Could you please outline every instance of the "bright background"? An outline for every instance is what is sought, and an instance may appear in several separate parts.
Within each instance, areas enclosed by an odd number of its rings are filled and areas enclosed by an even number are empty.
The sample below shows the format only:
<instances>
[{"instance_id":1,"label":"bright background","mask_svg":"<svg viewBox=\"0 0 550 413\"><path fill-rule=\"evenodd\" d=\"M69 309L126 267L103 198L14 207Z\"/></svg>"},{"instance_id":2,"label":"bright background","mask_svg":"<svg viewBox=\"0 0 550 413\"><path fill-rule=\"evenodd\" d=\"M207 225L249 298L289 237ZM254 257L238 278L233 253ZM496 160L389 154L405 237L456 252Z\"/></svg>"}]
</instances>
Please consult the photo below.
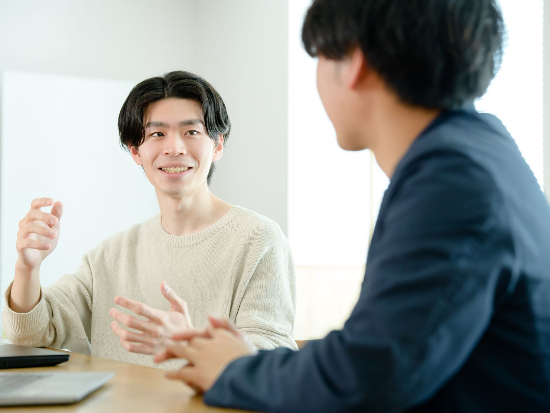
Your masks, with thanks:
<instances>
[{"instance_id":1,"label":"bright background","mask_svg":"<svg viewBox=\"0 0 550 413\"><path fill-rule=\"evenodd\" d=\"M303 52L300 39L301 23L311 0L97 0L93 2L78 0L24 1L0 0L0 288L3 292L13 277L17 223L25 214L33 197L49 196L62 200L66 206L59 249L42 264L42 284L54 283L62 274L77 270L82 255L106 237L159 213L154 192L141 170L119 146L116 121L120 107L130 88L140 80L180 68L201 74L216 87L225 100L234 128L213 180L211 190L225 200L259 212L278 222L289 238L297 266L298 306L296 324L296 339L318 338L341 326L356 302L364 271L369 235L388 181L367 152L347 153L337 146L334 131L322 107L315 88L316 61ZM477 103L478 109L499 115L518 143L543 188L550 169L550 144L543 146L543 118L550 120L550 110L543 106L543 88L550 98L550 87L543 84L543 0L501 0L509 37L501 70L485 97Z\"/></svg>"},{"instance_id":2,"label":"bright background","mask_svg":"<svg viewBox=\"0 0 550 413\"><path fill-rule=\"evenodd\" d=\"M61 237L57 248L41 265L41 284L51 285L63 274L77 269L85 252L98 244L107 236L126 229L135 223L144 221L158 213L158 203L152 186L128 153L117 145L117 118L120 108L134 84L128 81L17 72L3 72L2 117L1 190L0 207L1 215L0 234L3 247L0 252L1 274L11 275L17 255L14 245L19 222L30 208L32 198L47 196L63 202L64 212L61 223Z\"/></svg>"}]
</instances>

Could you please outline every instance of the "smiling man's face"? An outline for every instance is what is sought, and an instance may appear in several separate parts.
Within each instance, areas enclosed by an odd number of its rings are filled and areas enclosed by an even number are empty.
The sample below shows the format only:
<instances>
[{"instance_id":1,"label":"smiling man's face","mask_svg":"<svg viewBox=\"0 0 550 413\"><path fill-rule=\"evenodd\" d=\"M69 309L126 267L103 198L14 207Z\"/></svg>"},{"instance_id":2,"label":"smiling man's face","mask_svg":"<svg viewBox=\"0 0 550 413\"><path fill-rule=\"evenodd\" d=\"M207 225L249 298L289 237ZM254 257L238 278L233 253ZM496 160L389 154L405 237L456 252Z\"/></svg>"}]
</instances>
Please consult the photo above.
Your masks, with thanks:
<instances>
[{"instance_id":1,"label":"smiling man's face","mask_svg":"<svg viewBox=\"0 0 550 413\"><path fill-rule=\"evenodd\" d=\"M212 162L219 160L223 152L223 139L221 135L217 144L209 137L204 124L204 114L201 106L197 101L186 99L168 98L150 104L145 111L143 122L145 133L145 140L138 148L134 147L130 148L132 156L136 163L143 166L147 177L156 190L158 195L162 193L174 198L182 198L207 187L207 176Z\"/></svg>"}]
</instances>

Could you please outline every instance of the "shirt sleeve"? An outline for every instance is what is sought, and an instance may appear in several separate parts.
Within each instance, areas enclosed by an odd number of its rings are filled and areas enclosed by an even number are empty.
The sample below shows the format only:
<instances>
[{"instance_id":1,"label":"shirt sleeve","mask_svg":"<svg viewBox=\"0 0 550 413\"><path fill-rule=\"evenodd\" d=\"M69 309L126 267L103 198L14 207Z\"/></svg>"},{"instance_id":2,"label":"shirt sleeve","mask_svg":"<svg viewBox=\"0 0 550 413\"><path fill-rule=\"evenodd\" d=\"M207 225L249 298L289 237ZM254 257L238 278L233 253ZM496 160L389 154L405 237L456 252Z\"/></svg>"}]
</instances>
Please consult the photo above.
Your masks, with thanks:
<instances>
[{"instance_id":1,"label":"shirt sleeve","mask_svg":"<svg viewBox=\"0 0 550 413\"><path fill-rule=\"evenodd\" d=\"M87 254L80 268L75 274L64 276L52 286L42 288L40 301L29 313L18 313L11 310L8 305L8 301L11 290L11 283L5 293L5 303L2 314L3 327L7 337L13 343L33 347L42 347L65 348L82 354L91 354L92 285L92 275Z\"/></svg>"},{"instance_id":2,"label":"shirt sleeve","mask_svg":"<svg viewBox=\"0 0 550 413\"><path fill-rule=\"evenodd\" d=\"M250 242L245 268L246 277L242 281L234 308L236 312L234 320L237 328L245 334L250 342L260 349L271 349L282 346L297 349L297 346L293 338L296 301L295 268L288 242L281 230L275 223L268 225L261 225L254 229Z\"/></svg>"},{"instance_id":3,"label":"shirt sleeve","mask_svg":"<svg viewBox=\"0 0 550 413\"><path fill-rule=\"evenodd\" d=\"M486 330L495 305L509 286L514 253L505 207L490 174L461 154L441 153L434 156L411 163L405 172L406 177L394 183L386 193L369 254L365 279L358 303L341 331L332 331L325 339L311 342L298 352L280 350L260 352L257 356L241 358L230 364L203 399L210 405L266 411L307 412L378 411L401 411L425 401L456 373L465 362Z\"/></svg>"}]
</instances>

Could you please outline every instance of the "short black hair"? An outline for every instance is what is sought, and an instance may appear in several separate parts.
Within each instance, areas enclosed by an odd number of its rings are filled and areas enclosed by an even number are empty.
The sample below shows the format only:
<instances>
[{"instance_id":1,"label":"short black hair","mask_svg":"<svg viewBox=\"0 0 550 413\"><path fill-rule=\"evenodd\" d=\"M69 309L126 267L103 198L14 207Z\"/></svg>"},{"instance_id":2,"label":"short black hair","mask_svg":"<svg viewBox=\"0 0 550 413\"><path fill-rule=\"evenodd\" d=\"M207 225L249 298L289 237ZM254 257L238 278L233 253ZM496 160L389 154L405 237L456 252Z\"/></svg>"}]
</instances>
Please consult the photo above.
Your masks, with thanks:
<instances>
[{"instance_id":1,"label":"short black hair","mask_svg":"<svg viewBox=\"0 0 550 413\"><path fill-rule=\"evenodd\" d=\"M307 12L302 32L303 45L311 57L320 55L329 59L341 60L355 47L360 47L368 63L404 103L434 109L457 109L467 105L483 95L500 67L505 33L505 29L501 11L495 0L315 0Z\"/></svg>"},{"instance_id":2,"label":"short black hair","mask_svg":"<svg viewBox=\"0 0 550 413\"><path fill-rule=\"evenodd\" d=\"M155 77L147 79L141 82L132 89L121 109L118 120L118 124L121 147L128 149L133 146L137 148L142 144L145 138L145 132L143 122L143 116L148 106L152 103L169 98L189 99L198 102L202 107L204 114L206 131L216 145L220 134L224 137L224 145L229 138L231 127L230 120L224 103L221 97L214 87L201 77L187 71L173 71L161 77ZM215 168L213 162L207 176L207 183L210 184L212 174Z\"/></svg>"}]
</instances>

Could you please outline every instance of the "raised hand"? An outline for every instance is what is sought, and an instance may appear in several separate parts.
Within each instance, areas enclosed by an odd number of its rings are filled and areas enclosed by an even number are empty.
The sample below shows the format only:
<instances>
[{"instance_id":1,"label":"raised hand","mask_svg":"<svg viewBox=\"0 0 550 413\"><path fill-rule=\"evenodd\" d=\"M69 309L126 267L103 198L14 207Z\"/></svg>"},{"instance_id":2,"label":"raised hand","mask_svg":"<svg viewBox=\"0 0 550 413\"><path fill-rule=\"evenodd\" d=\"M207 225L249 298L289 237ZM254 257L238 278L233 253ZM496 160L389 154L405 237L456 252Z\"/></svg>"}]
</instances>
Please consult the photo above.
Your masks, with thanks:
<instances>
[{"instance_id":1,"label":"raised hand","mask_svg":"<svg viewBox=\"0 0 550 413\"><path fill-rule=\"evenodd\" d=\"M125 314L114 308L108 311L112 318L127 327L139 331L139 333L126 330L113 321L111 326L115 334L119 337L124 348L130 352L151 355L161 350L166 342L175 334L193 329L186 302L177 295L166 283L161 282L161 292L171 305L171 310L165 311L152 308L142 303L120 296L115 297L115 303L130 310L135 314L146 318L145 321L134 316Z\"/></svg>"},{"instance_id":2,"label":"raised hand","mask_svg":"<svg viewBox=\"0 0 550 413\"><path fill-rule=\"evenodd\" d=\"M19 230L17 234L16 248L18 253L18 257L15 267L15 275L7 305L14 311L20 313L26 313L32 310L39 301L40 297L39 269L42 262L56 247L59 239L60 229L60 222L63 211L62 202L55 202L50 198L37 198L32 201L30 210L19 223ZM43 212L40 208L52 206L51 213Z\"/></svg>"},{"instance_id":3,"label":"raised hand","mask_svg":"<svg viewBox=\"0 0 550 413\"><path fill-rule=\"evenodd\" d=\"M63 207L61 202L55 202L50 198L37 198L32 201L30 210L26 215L19 223L19 229L17 236L16 248L18 252L18 260L16 265L23 269L31 271L39 266L46 257L53 252L58 243L60 231L60 222L63 211ZM51 213L41 212L41 208L53 205Z\"/></svg>"}]
</instances>

